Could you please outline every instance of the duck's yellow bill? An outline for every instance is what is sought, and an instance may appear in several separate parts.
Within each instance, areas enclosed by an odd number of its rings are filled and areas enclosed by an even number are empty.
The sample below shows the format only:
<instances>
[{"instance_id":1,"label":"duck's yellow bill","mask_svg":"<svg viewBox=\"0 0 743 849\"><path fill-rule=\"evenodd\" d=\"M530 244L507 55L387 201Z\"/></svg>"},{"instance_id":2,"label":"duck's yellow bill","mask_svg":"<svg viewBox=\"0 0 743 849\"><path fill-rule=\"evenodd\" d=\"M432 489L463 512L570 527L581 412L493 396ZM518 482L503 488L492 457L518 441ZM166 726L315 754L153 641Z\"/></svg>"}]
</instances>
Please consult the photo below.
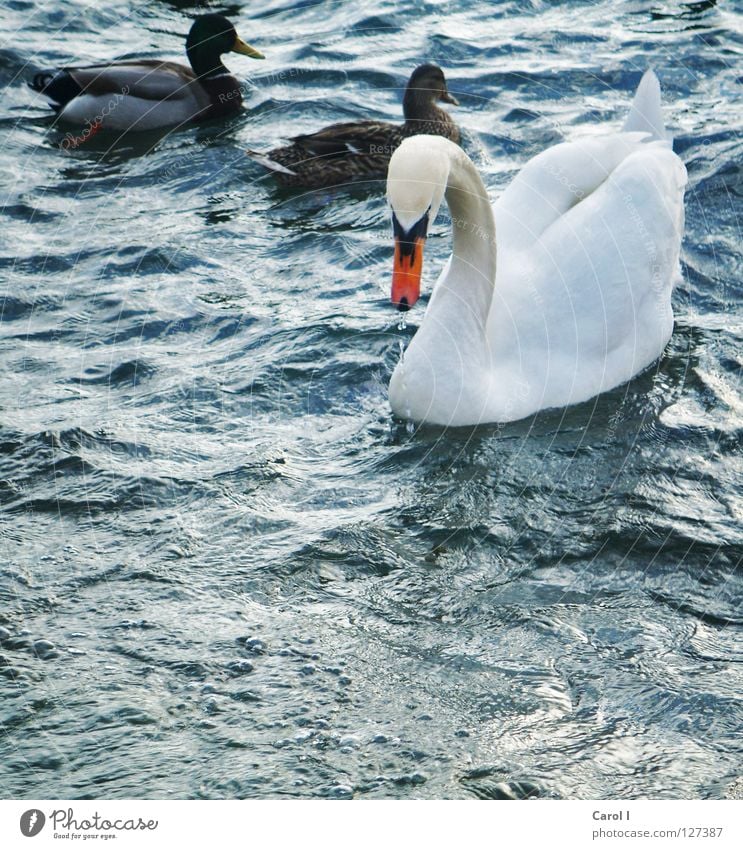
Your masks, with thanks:
<instances>
[{"instance_id":1,"label":"duck's yellow bill","mask_svg":"<svg viewBox=\"0 0 743 849\"><path fill-rule=\"evenodd\" d=\"M395 238L395 245L391 300L393 304L401 311L411 309L420 296L420 285L423 263L423 251L426 239L422 237L417 237L411 242L401 242L400 238Z\"/></svg>"},{"instance_id":2,"label":"duck's yellow bill","mask_svg":"<svg viewBox=\"0 0 743 849\"><path fill-rule=\"evenodd\" d=\"M231 51L248 56L255 59L265 59L265 56L261 52L245 42L237 35Z\"/></svg>"}]
</instances>

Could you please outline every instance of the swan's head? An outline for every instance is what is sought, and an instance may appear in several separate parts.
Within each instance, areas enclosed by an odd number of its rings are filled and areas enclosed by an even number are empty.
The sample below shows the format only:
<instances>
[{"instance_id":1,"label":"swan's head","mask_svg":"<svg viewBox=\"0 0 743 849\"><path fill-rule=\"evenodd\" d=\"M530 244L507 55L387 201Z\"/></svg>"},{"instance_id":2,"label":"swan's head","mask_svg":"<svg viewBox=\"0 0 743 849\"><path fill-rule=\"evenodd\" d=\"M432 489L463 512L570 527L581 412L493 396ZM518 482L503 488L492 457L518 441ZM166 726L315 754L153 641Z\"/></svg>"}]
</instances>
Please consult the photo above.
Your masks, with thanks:
<instances>
[{"instance_id":1,"label":"swan's head","mask_svg":"<svg viewBox=\"0 0 743 849\"><path fill-rule=\"evenodd\" d=\"M453 143L438 136L419 135L406 138L392 156L389 166L387 184L387 196L391 208L395 248L391 301L401 312L410 309L419 298L424 246L429 223L434 222L446 190L451 160L450 147Z\"/></svg>"}]
</instances>

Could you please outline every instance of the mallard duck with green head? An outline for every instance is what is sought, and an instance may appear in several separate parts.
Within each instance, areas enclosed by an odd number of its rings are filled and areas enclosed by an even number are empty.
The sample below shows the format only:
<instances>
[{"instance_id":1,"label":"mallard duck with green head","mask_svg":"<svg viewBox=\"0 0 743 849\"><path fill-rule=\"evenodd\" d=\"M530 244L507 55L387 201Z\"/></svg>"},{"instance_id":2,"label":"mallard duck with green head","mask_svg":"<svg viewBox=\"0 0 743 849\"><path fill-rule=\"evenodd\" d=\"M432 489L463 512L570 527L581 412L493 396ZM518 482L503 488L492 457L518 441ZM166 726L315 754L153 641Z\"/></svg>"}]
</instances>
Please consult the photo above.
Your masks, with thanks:
<instances>
[{"instance_id":1,"label":"mallard duck with green head","mask_svg":"<svg viewBox=\"0 0 743 849\"><path fill-rule=\"evenodd\" d=\"M32 88L48 97L60 120L80 125L91 124L100 129L120 131L144 131L227 116L239 110L242 100L240 85L223 64L221 58L224 53L235 52L256 59L264 58L263 54L242 40L229 20L219 14L205 14L195 19L186 40L186 51L191 67L173 62L147 59L119 61L104 65L62 68L38 73L30 84Z\"/></svg>"},{"instance_id":2,"label":"mallard duck with green head","mask_svg":"<svg viewBox=\"0 0 743 849\"><path fill-rule=\"evenodd\" d=\"M456 143L460 142L460 130L450 115L437 104L441 102L458 105L456 98L449 93L444 73L440 67L432 64L422 64L414 70L407 84L403 99L404 124L370 120L334 124L311 134L294 136L290 144L264 153L248 151L249 156L270 170L280 184L287 187L322 188L363 180L385 179L391 156L405 138L419 134L440 135Z\"/></svg>"}]
</instances>

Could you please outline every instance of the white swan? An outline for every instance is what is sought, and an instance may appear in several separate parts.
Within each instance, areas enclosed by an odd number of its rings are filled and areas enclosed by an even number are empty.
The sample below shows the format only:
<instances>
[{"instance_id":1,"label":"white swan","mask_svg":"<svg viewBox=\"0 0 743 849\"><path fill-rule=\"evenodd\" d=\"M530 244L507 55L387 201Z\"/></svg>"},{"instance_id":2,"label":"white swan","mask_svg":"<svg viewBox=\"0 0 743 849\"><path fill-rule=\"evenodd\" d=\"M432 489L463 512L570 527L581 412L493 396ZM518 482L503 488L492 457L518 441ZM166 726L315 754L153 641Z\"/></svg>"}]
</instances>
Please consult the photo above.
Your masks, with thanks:
<instances>
[{"instance_id":1,"label":"white swan","mask_svg":"<svg viewBox=\"0 0 743 849\"><path fill-rule=\"evenodd\" d=\"M474 164L458 146L440 137L420 135L405 140L390 159L387 188L396 242L391 301L401 309L410 309L419 296L423 249L428 223L434 220L445 195L452 217L453 253L438 280L421 325L391 377L389 396L393 412L402 418L442 425L467 425L518 420L537 411L581 402L627 381L659 357L672 334L671 290L679 275L679 252L683 229L686 170L664 134L658 78L649 70L640 83L623 131L554 146L528 162L493 207Z\"/></svg>"}]
</instances>

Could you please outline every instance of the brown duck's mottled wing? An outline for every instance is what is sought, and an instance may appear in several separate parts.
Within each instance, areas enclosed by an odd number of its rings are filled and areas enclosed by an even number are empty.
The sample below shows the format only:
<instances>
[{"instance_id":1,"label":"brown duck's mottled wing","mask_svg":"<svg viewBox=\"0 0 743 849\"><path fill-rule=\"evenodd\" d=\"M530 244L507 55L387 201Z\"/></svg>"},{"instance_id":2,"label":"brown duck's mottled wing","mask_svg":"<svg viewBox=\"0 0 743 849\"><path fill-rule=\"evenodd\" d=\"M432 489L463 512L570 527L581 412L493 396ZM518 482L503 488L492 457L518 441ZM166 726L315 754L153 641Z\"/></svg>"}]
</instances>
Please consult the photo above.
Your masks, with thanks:
<instances>
[{"instance_id":1,"label":"brown duck's mottled wing","mask_svg":"<svg viewBox=\"0 0 743 849\"><path fill-rule=\"evenodd\" d=\"M303 150L306 156L331 157L338 156L374 156L386 153L389 157L402 139L401 128L391 123L368 121L343 123L332 125L312 134L293 136L292 143Z\"/></svg>"},{"instance_id":2,"label":"brown duck's mottled wing","mask_svg":"<svg viewBox=\"0 0 743 849\"><path fill-rule=\"evenodd\" d=\"M65 69L85 93L99 95L125 93L144 100L161 101L192 97L195 74L187 67L177 63L152 60L139 60L130 62L121 62L105 65Z\"/></svg>"},{"instance_id":3,"label":"brown duck's mottled wing","mask_svg":"<svg viewBox=\"0 0 743 849\"><path fill-rule=\"evenodd\" d=\"M444 110L434 108L401 126L384 122L368 121L335 124L312 134L296 136L289 145L264 153L248 152L251 157L273 172L276 180L282 185L288 187L320 188L363 180L368 181L385 179L390 158L405 137L422 133L442 135L458 143L460 134L456 124Z\"/></svg>"},{"instance_id":4,"label":"brown duck's mottled wing","mask_svg":"<svg viewBox=\"0 0 743 849\"><path fill-rule=\"evenodd\" d=\"M271 170L279 183L288 187L316 188L333 186L360 180L381 179L385 177L389 159L403 138L402 127L384 122L369 121L336 124L312 134L296 136L289 145L272 150L265 154L250 153L253 158Z\"/></svg>"}]
</instances>

